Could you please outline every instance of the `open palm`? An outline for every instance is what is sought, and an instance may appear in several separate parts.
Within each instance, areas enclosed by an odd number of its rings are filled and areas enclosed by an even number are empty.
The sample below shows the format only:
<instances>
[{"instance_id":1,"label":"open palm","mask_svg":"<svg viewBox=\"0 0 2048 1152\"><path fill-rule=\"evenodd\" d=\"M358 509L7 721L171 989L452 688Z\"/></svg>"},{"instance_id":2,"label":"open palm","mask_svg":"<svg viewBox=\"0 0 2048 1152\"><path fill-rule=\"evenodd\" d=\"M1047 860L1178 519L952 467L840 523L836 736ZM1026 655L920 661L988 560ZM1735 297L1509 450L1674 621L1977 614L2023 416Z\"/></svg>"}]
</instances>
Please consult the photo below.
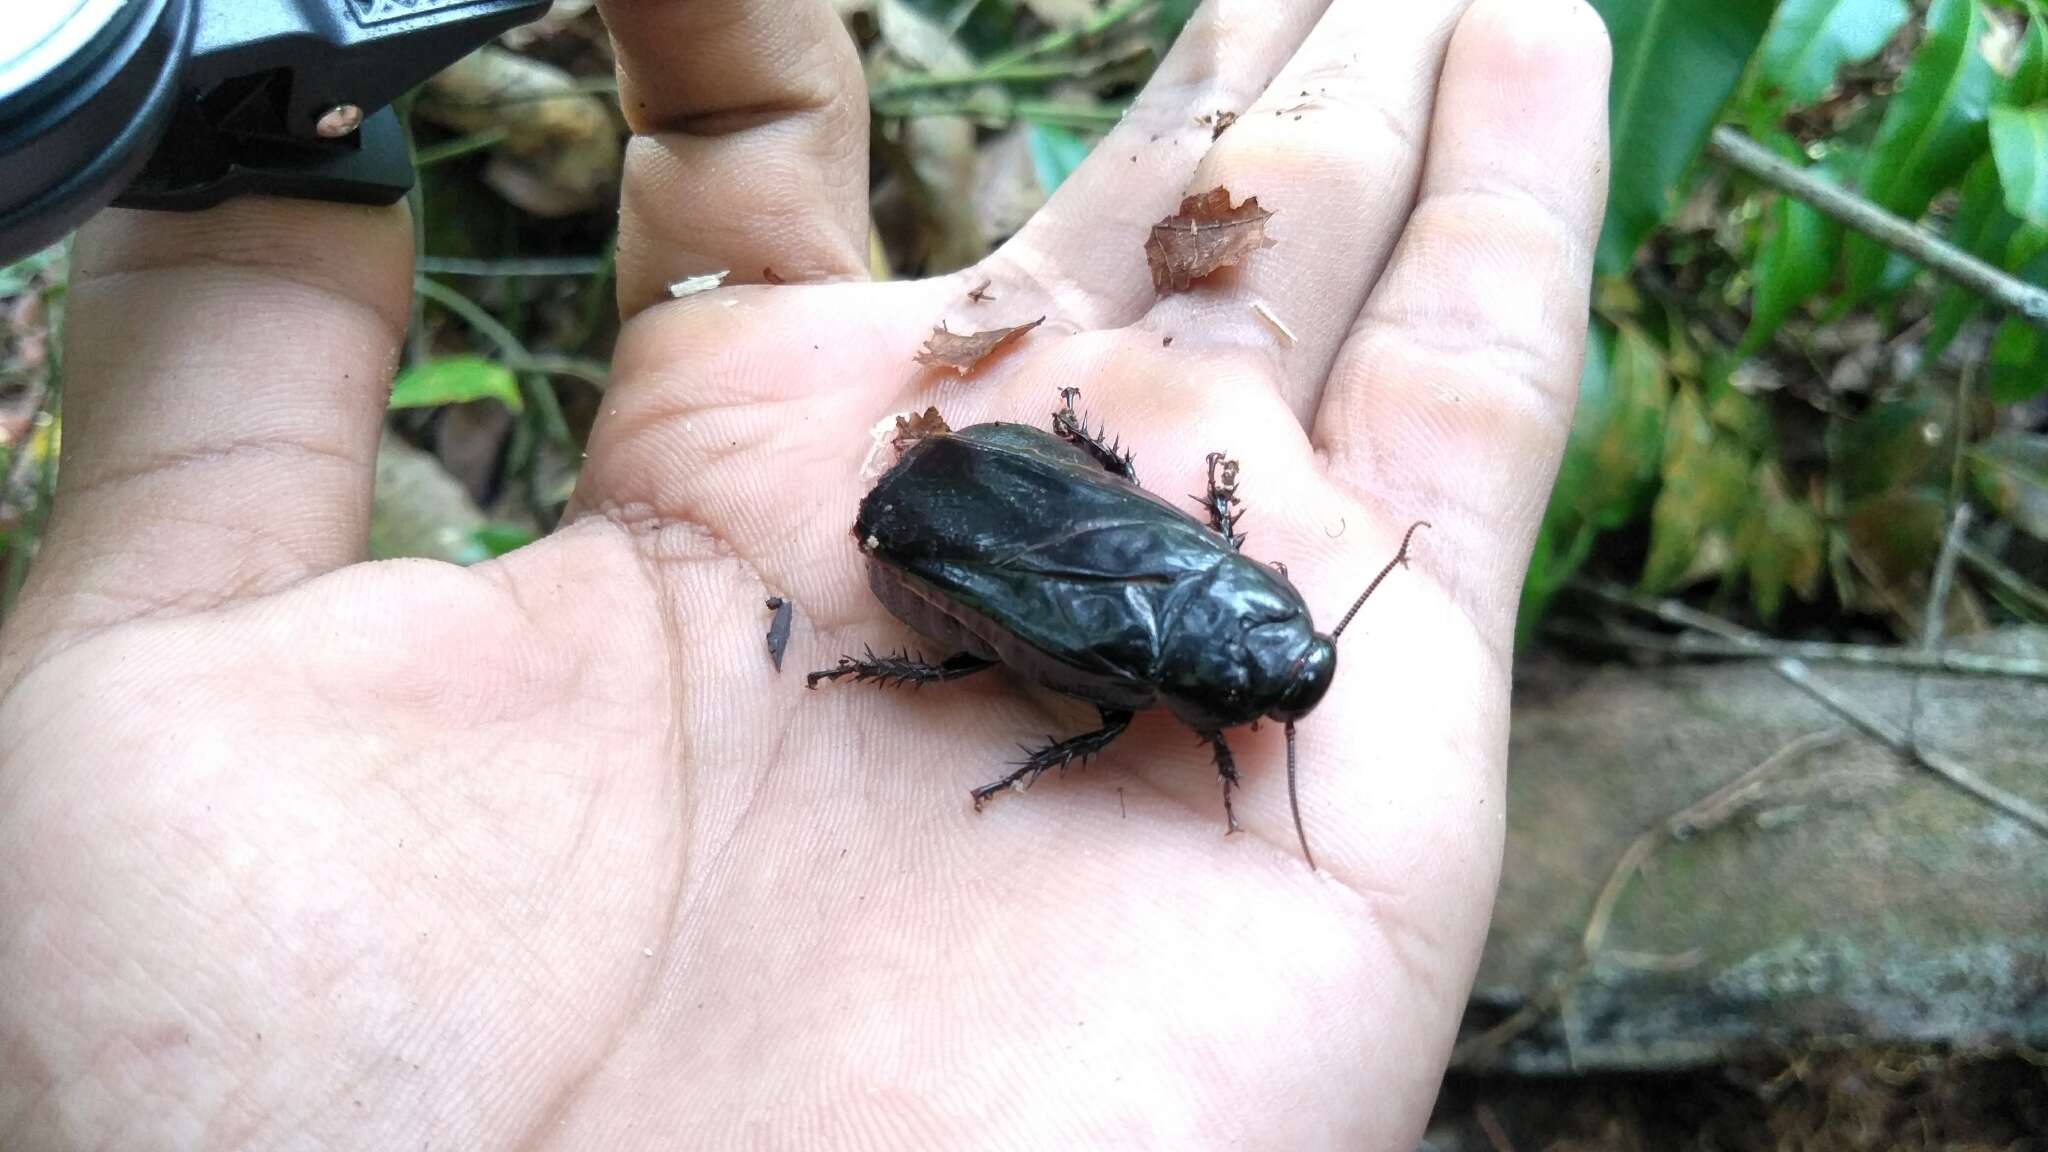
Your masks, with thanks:
<instances>
[{"instance_id":1,"label":"open palm","mask_svg":"<svg viewBox=\"0 0 2048 1152\"><path fill-rule=\"evenodd\" d=\"M569 525L545 541L478 568L360 562L380 396L405 313L405 222L393 213L248 203L189 219L106 217L82 243L74 283L66 462L57 515L0 665L0 1146L1404 1147L1420 1132L1482 941L1498 862L1512 606L1569 413L1602 180L1605 43L1577 2L1208 4L1135 109L1026 231L977 269L925 283L863 284L866 162L859 69L827 5L619 2L608 8L635 127L619 259L626 328ZM1208 751L1163 714L1146 715L1100 760L973 812L967 796L1029 743L1091 727L1091 710L998 674L912 691L802 681L846 652L920 643L874 603L849 533L877 420L935 404L950 423L1048 421L1063 386L1135 452L1146 485L1169 497L1199 490L1207 450L1240 460L1251 555L1285 563L1326 630L1419 517L1436 523L1344 637L1334 690L1301 727L1303 813L1321 872L1293 848L1277 729L1235 731L1245 835L1227 837ZM1274 210L1271 247L1186 295L1154 299L1141 243L1184 192L1223 185ZM994 328L1045 315L1046 324L963 380L911 363L931 327ZM768 665L766 595L796 604L789 670ZM669 280L727 267L730 287L658 306ZM1196 113L1244 113L1215 143Z\"/></svg>"}]
</instances>

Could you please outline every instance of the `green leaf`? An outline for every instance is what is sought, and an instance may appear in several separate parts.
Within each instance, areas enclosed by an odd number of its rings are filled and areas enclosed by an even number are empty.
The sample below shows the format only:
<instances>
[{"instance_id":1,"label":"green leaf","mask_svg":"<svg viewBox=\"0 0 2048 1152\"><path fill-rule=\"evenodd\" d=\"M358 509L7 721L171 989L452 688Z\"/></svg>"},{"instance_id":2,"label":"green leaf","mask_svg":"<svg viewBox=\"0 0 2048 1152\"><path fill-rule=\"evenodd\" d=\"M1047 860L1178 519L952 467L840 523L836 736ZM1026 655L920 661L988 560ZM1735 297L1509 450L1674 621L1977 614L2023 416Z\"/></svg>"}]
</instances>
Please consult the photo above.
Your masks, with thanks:
<instances>
[{"instance_id":1,"label":"green leaf","mask_svg":"<svg viewBox=\"0 0 2048 1152\"><path fill-rule=\"evenodd\" d=\"M1152 19L1152 35L1165 42L1171 42L1177 37L1191 18L1198 5L1198 0L1162 0L1154 9Z\"/></svg>"},{"instance_id":2,"label":"green leaf","mask_svg":"<svg viewBox=\"0 0 2048 1152\"><path fill-rule=\"evenodd\" d=\"M2002 264L2019 222L2005 209L1997 169L1990 154L1980 157L1963 180L1960 197L1950 225L1949 238L1954 245L1993 264ZM1947 282L1940 290L1932 310L1929 332L1923 343L1922 366L1932 366L1966 323L1981 311L1985 303L1975 292Z\"/></svg>"},{"instance_id":3,"label":"green leaf","mask_svg":"<svg viewBox=\"0 0 2048 1152\"><path fill-rule=\"evenodd\" d=\"M2002 85L1998 97L1999 103L2014 107L2026 107L2048 100L2048 17L2039 0L2024 0L2028 18L2014 70Z\"/></svg>"},{"instance_id":4,"label":"green leaf","mask_svg":"<svg viewBox=\"0 0 2048 1152\"><path fill-rule=\"evenodd\" d=\"M1032 123L1027 130L1027 143L1035 175L1043 191L1050 196L1081 163L1092 149L1094 141L1069 129L1053 125Z\"/></svg>"},{"instance_id":5,"label":"green leaf","mask_svg":"<svg viewBox=\"0 0 2048 1152\"><path fill-rule=\"evenodd\" d=\"M1925 394L1912 394L1900 399L1880 402L1859 415L1831 422L1825 437L1830 481L1845 504L1903 487L1932 483L1945 476L1945 466L1951 458L1951 422Z\"/></svg>"},{"instance_id":6,"label":"green leaf","mask_svg":"<svg viewBox=\"0 0 2048 1152\"><path fill-rule=\"evenodd\" d=\"M494 522L483 525L470 533L471 541L491 558L500 557L538 540L538 534L524 525Z\"/></svg>"},{"instance_id":7,"label":"green leaf","mask_svg":"<svg viewBox=\"0 0 2048 1152\"><path fill-rule=\"evenodd\" d=\"M1587 525L1569 526L1547 516L1539 528L1526 573L1518 609L1515 644L1518 651L1525 649L1534 638L1552 600L1589 557L1596 533Z\"/></svg>"},{"instance_id":8,"label":"green leaf","mask_svg":"<svg viewBox=\"0 0 2048 1152\"><path fill-rule=\"evenodd\" d=\"M1582 383L1581 407L1575 416L1568 450L1583 462L1583 474L1567 495L1581 520L1604 532L1627 526L1641 514L1655 489L1663 451L1664 417L1670 402L1671 385L1663 348L1635 325L1623 325L1612 342L1612 354L1599 392L1592 391L1595 376L1589 372Z\"/></svg>"},{"instance_id":9,"label":"green leaf","mask_svg":"<svg viewBox=\"0 0 2048 1152\"><path fill-rule=\"evenodd\" d=\"M2011 316L1995 331L1988 358L1988 391L1994 402L2009 404L2032 399L2048 388L2048 334ZM2048 229L2031 223L2021 223L2012 232L2003 263L2006 270L2034 285L2048 285Z\"/></svg>"},{"instance_id":10,"label":"green leaf","mask_svg":"<svg viewBox=\"0 0 2048 1152\"><path fill-rule=\"evenodd\" d=\"M1808 105L1823 96L1844 64L1865 62L1875 56L1910 16L1906 0L1783 0L1759 50L1758 66L1764 83L1778 89L1791 104Z\"/></svg>"},{"instance_id":11,"label":"green leaf","mask_svg":"<svg viewBox=\"0 0 2048 1152\"><path fill-rule=\"evenodd\" d=\"M1804 302L1828 288L1842 237L1842 227L1803 201L1782 194L1774 199L1769 210L1766 236L1755 257L1751 321L1740 346L1740 355L1753 355L1766 346L1778 329Z\"/></svg>"},{"instance_id":12,"label":"green leaf","mask_svg":"<svg viewBox=\"0 0 2048 1152\"><path fill-rule=\"evenodd\" d=\"M1624 527L1639 517L1655 486L1661 455L1663 413L1669 397L1669 380L1662 349L1632 324L1617 330L1596 320L1589 328L1578 401L1564 455L1525 578L1517 624L1517 644L1526 644L1539 625L1550 600L1586 560L1600 531Z\"/></svg>"},{"instance_id":13,"label":"green leaf","mask_svg":"<svg viewBox=\"0 0 2048 1152\"><path fill-rule=\"evenodd\" d=\"M2048 106L2028 109L2000 107L1992 109L1988 117L1992 152L2004 195L2005 206L2012 215L2040 226L2048 226Z\"/></svg>"},{"instance_id":14,"label":"green leaf","mask_svg":"<svg viewBox=\"0 0 2048 1152\"><path fill-rule=\"evenodd\" d=\"M457 356L423 362L406 369L394 382L388 406L392 409L431 407L496 397L515 413L521 410L522 402L515 374L503 364L478 356Z\"/></svg>"},{"instance_id":15,"label":"green leaf","mask_svg":"<svg viewBox=\"0 0 2048 1152\"><path fill-rule=\"evenodd\" d=\"M1625 273L1645 235L1662 220L1673 203L1679 181L1700 152L1719 109L1729 97L1770 21L1774 0L1592 0L1607 26L1614 49L1613 81L1610 88L1610 196L1597 258L1600 273Z\"/></svg>"},{"instance_id":16,"label":"green leaf","mask_svg":"<svg viewBox=\"0 0 2048 1152\"><path fill-rule=\"evenodd\" d=\"M1996 404L2014 404L2029 400L2048 390L2048 338L2040 329L2016 318L2007 318L1995 331L1987 359L1988 393Z\"/></svg>"},{"instance_id":17,"label":"green leaf","mask_svg":"<svg viewBox=\"0 0 2048 1152\"><path fill-rule=\"evenodd\" d=\"M1826 530L1820 517L1809 505L1788 495L1783 476L1777 464L1767 461L1758 465L1753 480L1754 497L1734 539L1734 557L1749 581L1753 606L1764 623L1775 623L1786 590L1809 602L1819 590L1826 545Z\"/></svg>"},{"instance_id":18,"label":"green leaf","mask_svg":"<svg viewBox=\"0 0 2048 1152\"><path fill-rule=\"evenodd\" d=\"M1909 220L1920 218L1936 195L1960 180L1987 145L1986 118L1997 76L1978 48L1987 23L1976 0L1934 0L1926 18L1927 36L1889 102L1870 152L1861 192L1873 202ZM1847 238L1846 294L1850 302L1870 292L1883 277L1888 257L1887 249L1860 235Z\"/></svg>"},{"instance_id":19,"label":"green leaf","mask_svg":"<svg viewBox=\"0 0 2048 1152\"><path fill-rule=\"evenodd\" d=\"M1977 495L2007 520L2038 540L2048 541L2048 437L2008 431L1997 434L1969 450L1966 456L1969 475Z\"/></svg>"},{"instance_id":20,"label":"green leaf","mask_svg":"<svg viewBox=\"0 0 2048 1152\"><path fill-rule=\"evenodd\" d=\"M1729 558L1730 535L1749 505L1751 461L1745 449L1717 431L1697 390L1681 386L1667 419L1662 485L1652 509L1649 553L1640 582L1644 591L1657 594L1724 570Z\"/></svg>"},{"instance_id":21,"label":"green leaf","mask_svg":"<svg viewBox=\"0 0 2048 1152\"><path fill-rule=\"evenodd\" d=\"M1909 635L1916 632L1928 593L1927 581L1938 557L1949 516L1942 489L1923 486L1886 491L1849 504L1841 526L1856 573L1870 593L1852 592L1852 604L1863 609L1885 611L1899 630Z\"/></svg>"}]
</instances>

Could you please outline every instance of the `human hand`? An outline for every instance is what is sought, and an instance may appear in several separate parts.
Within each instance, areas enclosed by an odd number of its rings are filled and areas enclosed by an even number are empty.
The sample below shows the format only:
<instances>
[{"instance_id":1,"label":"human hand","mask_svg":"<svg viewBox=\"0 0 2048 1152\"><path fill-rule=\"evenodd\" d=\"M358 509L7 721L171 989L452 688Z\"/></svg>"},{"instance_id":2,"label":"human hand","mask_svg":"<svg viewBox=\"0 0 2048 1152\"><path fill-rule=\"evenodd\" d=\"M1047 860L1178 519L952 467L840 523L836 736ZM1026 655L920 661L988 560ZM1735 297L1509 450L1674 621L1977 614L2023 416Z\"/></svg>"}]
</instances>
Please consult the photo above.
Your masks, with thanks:
<instances>
[{"instance_id":1,"label":"human hand","mask_svg":"<svg viewBox=\"0 0 2048 1152\"><path fill-rule=\"evenodd\" d=\"M619 0L608 7L633 125L618 264L627 324L570 523L548 539L479 567L362 562L381 403L407 316L408 228L402 213L252 201L193 217L106 215L81 236L72 290L65 461L56 515L0 660L0 1146L1412 1147L1430 1107L1483 940L1499 860L1512 624L1518 585L1570 416L1604 176L1605 36L1577 0L1207 4L1130 115L1021 235L977 268L922 283L864 284L867 166L861 69L828 6ZM1208 753L1163 715L1146 716L1099 761L973 813L966 797L1030 739L1081 730L1091 712L993 676L896 694L846 683L806 693L801 671L910 638L869 596L848 534L874 422L935 404L955 427L992 418L1043 424L1064 385L1135 450L1148 485L1168 496L1198 490L1208 449L1239 459L1253 556L1284 561L1326 629L1418 517L1436 524L1345 635L1334 690L1300 727L1303 813L1322 873L1295 850L1277 729L1234 733L1245 835L1227 837ZM1271 247L1191 293L1155 300L1140 246L1184 193L1221 184L1274 210ZM1045 314L1048 323L962 381L910 363L934 323L992 328ZM788 671L771 672L761 642L771 592L798 605ZM662 303L668 281L727 267L732 287ZM1218 141L1194 116L1243 111ZM1257 300L1292 329L1289 345L1250 309Z\"/></svg>"}]
</instances>

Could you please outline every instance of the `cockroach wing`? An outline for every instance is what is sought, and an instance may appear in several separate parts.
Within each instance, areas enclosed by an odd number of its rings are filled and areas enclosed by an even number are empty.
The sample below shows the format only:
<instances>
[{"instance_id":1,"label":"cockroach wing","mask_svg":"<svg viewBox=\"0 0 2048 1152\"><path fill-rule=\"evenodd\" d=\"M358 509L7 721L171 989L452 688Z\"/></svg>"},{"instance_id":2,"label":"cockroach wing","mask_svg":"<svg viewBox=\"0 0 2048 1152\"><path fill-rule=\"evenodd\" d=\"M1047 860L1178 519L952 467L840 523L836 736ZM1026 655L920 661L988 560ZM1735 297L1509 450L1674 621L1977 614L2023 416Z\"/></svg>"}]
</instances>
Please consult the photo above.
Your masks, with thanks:
<instances>
[{"instance_id":1,"label":"cockroach wing","mask_svg":"<svg viewBox=\"0 0 2048 1152\"><path fill-rule=\"evenodd\" d=\"M1100 467L1074 447L1038 429L1013 424L985 424L927 438L912 445L862 502L855 531L872 560L900 570L946 613L981 635L996 627L1007 634L990 647L1014 649L1019 641L1044 664L1016 671L1099 700L1104 694L1074 689L1076 672L1082 682L1106 682L1131 691L1112 702L1122 704L1149 697L1161 651L1161 623L1185 591L1232 553L1223 539L1193 517Z\"/></svg>"}]
</instances>

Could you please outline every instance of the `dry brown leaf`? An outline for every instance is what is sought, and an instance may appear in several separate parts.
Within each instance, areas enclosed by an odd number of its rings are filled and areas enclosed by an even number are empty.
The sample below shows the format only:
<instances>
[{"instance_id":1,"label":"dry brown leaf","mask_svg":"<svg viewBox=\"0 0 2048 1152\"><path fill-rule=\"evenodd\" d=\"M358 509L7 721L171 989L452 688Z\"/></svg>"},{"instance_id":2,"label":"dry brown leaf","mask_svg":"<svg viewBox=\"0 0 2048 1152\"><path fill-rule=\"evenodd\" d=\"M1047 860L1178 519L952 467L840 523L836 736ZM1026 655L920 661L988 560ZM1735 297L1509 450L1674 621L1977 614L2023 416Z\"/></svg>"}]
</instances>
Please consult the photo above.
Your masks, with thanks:
<instances>
[{"instance_id":1,"label":"dry brown leaf","mask_svg":"<svg viewBox=\"0 0 2048 1152\"><path fill-rule=\"evenodd\" d=\"M1238 264L1252 252L1267 245L1263 225L1273 214L1259 207L1256 195L1232 208L1230 192L1224 186L1183 199L1178 212L1154 225L1144 247L1155 287L1161 293L1186 291L1192 283L1220 269Z\"/></svg>"},{"instance_id":2,"label":"dry brown leaf","mask_svg":"<svg viewBox=\"0 0 2048 1152\"><path fill-rule=\"evenodd\" d=\"M549 64L489 45L460 59L427 81L415 106L421 118L464 133L503 132L503 139L495 148L482 177L500 196L531 214L551 218L573 215L610 202L622 155L623 136L602 98L580 89L576 77Z\"/></svg>"},{"instance_id":3,"label":"dry brown leaf","mask_svg":"<svg viewBox=\"0 0 2048 1152\"><path fill-rule=\"evenodd\" d=\"M910 416L899 415L895 419L895 430L891 444L899 453L911 444L928 436L951 431L936 407L928 407L923 413Z\"/></svg>"},{"instance_id":4,"label":"dry brown leaf","mask_svg":"<svg viewBox=\"0 0 2048 1152\"><path fill-rule=\"evenodd\" d=\"M934 328L933 333L916 357L917 362L931 367L946 368L963 377L995 351L1043 323L1042 316L1026 324L967 333L953 333L942 323Z\"/></svg>"}]
</instances>

